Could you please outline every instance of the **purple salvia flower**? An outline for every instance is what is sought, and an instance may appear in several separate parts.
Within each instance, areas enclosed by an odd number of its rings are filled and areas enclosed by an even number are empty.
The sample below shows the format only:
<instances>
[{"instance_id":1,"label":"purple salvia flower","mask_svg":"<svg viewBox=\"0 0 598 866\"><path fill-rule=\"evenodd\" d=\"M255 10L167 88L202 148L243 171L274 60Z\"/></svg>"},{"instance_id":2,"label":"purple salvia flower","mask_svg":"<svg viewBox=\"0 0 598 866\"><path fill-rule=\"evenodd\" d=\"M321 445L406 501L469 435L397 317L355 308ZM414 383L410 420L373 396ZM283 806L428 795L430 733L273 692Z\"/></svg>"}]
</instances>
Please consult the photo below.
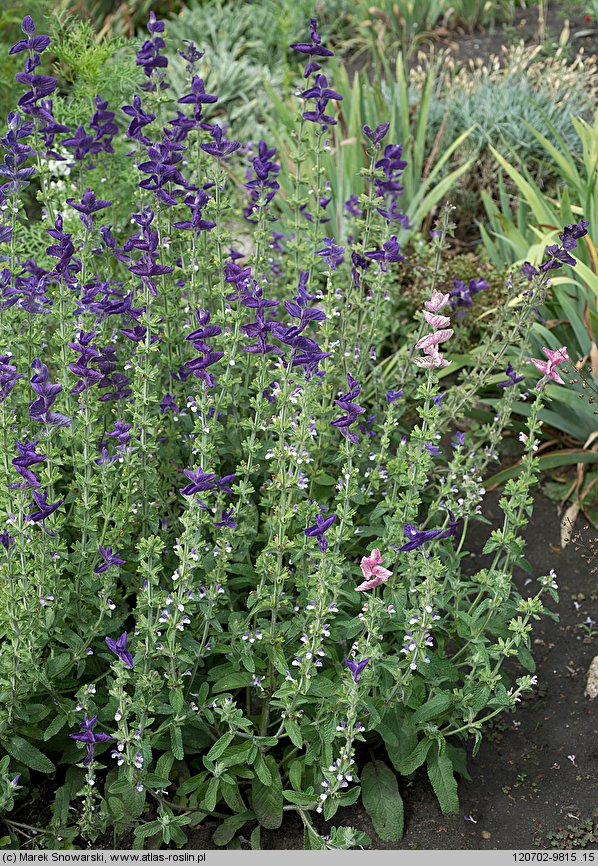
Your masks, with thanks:
<instances>
[{"instance_id":1,"label":"purple salvia flower","mask_svg":"<svg viewBox=\"0 0 598 866\"><path fill-rule=\"evenodd\" d=\"M382 270L385 272L384 263L395 263L406 260L399 252L400 246L397 240L396 236L392 236L389 240L384 243L381 250L376 250L363 253L366 257L379 262Z\"/></svg>"},{"instance_id":2,"label":"purple salvia flower","mask_svg":"<svg viewBox=\"0 0 598 866\"><path fill-rule=\"evenodd\" d=\"M173 223L173 227L183 230L206 231L210 230L216 226L215 222L204 220L202 216L202 210L209 201L209 196L204 192L200 190L185 197L184 202L189 208L191 212L191 220L178 221Z\"/></svg>"},{"instance_id":3,"label":"purple salvia flower","mask_svg":"<svg viewBox=\"0 0 598 866\"><path fill-rule=\"evenodd\" d=\"M327 539L325 537L325 533L335 521L337 517L336 513L325 518L320 514L316 515L316 516L314 525L305 529L304 534L308 537L314 537L317 539L319 548L322 553L326 552L328 545Z\"/></svg>"},{"instance_id":4,"label":"purple salvia flower","mask_svg":"<svg viewBox=\"0 0 598 866\"><path fill-rule=\"evenodd\" d=\"M47 493L34 490L33 495L34 501L28 506L34 510L26 518L33 523L42 522L48 518L53 512L57 510L64 501L63 498L54 503L48 503L47 498Z\"/></svg>"},{"instance_id":5,"label":"purple salvia flower","mask_svg":"<svg viewBox=\"0 0 598 866\"><path fill-rule=\"evenodd\" d=\"M70 393L74 396L78 396L95 384L99 383L103 376L102 372L89 367L89 363L97 359L101 355L98 351L91 343L95 336L95 332L86 333L81 331L78 336L79 343L69 343L69 347L80 353L75 363L69 364L69 369L76 375L80 377L76 385L71 389Z\"/></svg>"},{"instance_id":6,"label":"purple salvia flower","mask_svg":"<svg viewBox=\"0 0 598 866\"><path fill-rule=\"evenodd\" d=\"M323 257L331 270L335 270L343 263L344 259L345 248L339 245L335 244L334 239L330 238L323 238L324 247L320 250L313 253L318 256Z\"/></svg>"},{"instance_id":7,"label":"purple salvia flower","mask_svg":"<svg viewBox=\"0 0 598 866\"><path fill-rule=\"evenodd\" d=\"M419 530L415 525L404 525L404 534L410 540L399 548L400 551L410 551L418 548L425 543L434 539L438 540L450 537L456 535L458 523L453 514L449 510L449 525L447 529L429 530Z\"/></svg>"},{"instance_id":8,"label":"purple salvia flower","mask_svg":"<svg viewBox=\"0 0 598 866\"><path fill-rule=\"evenodd\" d=\"M525 376L518 376L515 372L512 366L511 362L509 362L505 371L505 373L508 378L498 383L497 387L505 388L512 387L520 382L525 380Z\"/></svg>"},{"instance_id":9,"label":"purple salvia flower","mask_svg":"<svg viewBox=\"0 0 598 866\"><path fill-rule=\"evenodd\" d=\"M97 96L94 99L94 104L95 110L90 120L89 125L91 129L95 132L95 136L91 151L94 153L102 151L108 153L115 153L112 144L113 137L118 134L118 126L115 121L115 112L109 110L107 101Z\"/></svg>"},{"instance_id":10,"label":"purple salvia flower","mask_svg":"<svg viewBox=\"0 0 598 866\"><path fill-rule=\"evenodd\" d=\"M18 374L15 366L10 363L13 357L10 353L0 355L0 403L4 402L14 387L17 381L22 378L22 375Z\"/></svg>"},{"instance_id":11,"label":"purple salvia flower","mask_svg":"<svg viewBox=\"0 0 598 866\"><path fill-rule=\"evenodd\" d=\"M26 484L36 489L41 487L36 475L30 467L46 460L46 455L37 453L36 448L39 443L38 440L32 441L25 440L24 443L14 442L20 455L12 460L12 464L24 480Z\"/></svg>"},{"instance_id":12,"label":"purple salvia flower","mask_svg":"<svg viewBox=\"0 0 598 866\"><path fill-rule=\"evenodd\" d=\"M352 194L344 203L344 210L351 216L358 218L362 216L362 211L359 207L359 198L356 194Z\"/></svg>"},{"instance_id":13,"label":"purple salvia flower","mask_svg":"<svg viewBox=\"0 0 598 866\"><path fill-rule=\"evenodd\" d=\"M358 436L348 429L357 419L359 415L364 413L366 409L352 402L357 398L362 388L351 375L347 373L347 378L349 387L349 391L341 396L341 398L334 401L346 414L340 418L332 421L330 425L340 428L342 434L354 444L358 443Z\"/></svg>"},{"instance_id":14,"label":"purple salvia flower","mask_svg":"<svg viewBox=\"0 0 598 866\"><path fill-rule=\"evenodd\" d=\"M106 572L111 567L126 564L126 561L121 559L118 554L113 554L112 547L103 548L100 544L99 549L100 554L104 560L101 564L94 569L94 573L99 574Z\"/></svg>"},{"instance_id":15,"label":"purple salvia flower","mask_svg":"<svg viewBox=\"0 0 598 866\"><path fill-rule=\"evenodd\" d=\"M138 141L146 146L151 145L151 141L141 130L155 119L155 115L144 111L141 103L141 99L138 95L134 95L132 104L123 106L122 111L128 116L132 118L126 133L128 137Z\"/></svg>"},{"instance_id":16,"label":"purple salvia flower","mask_svg":"<svg viewBox=\"0 0 598 866\"><path fill-rule=\"evenodd\" d=\"M184 51L179 50L178 53L183 59L187 61L186 71L190 73L194 72L195 66L203 57L205 52L198 50L194 42L184 39L181 41L189 47Z\"/></svg>"},{"instance_id":17,"label":"purple salvia flower","mask_svg":"<svg viewBox=\"0 0 598 866\"><path fill-rule=\"evenodd\" d=\"M344 658L344 662L349 669L354 683L359 683L362 678L361 674L364 669L371 659L367 658L359 662L355 660Z\"/></svg>"},{"instance_id":18,"label":"purple salvia flower","mask_svg":"<svg viewBox=\"0 0 598 866\"><path fill-rule=\"evenodd\" d=\"M155 34L164 33L164 23L156 19L155 13L152 11L147 25L151 38L143 43L136 56L136 63L143 67L144 73L149 80L142 87L143 91L154 92L159 89L164 89L170 86L163 81L163 73L159 71L165 69L168 65L168 58L159 52L165 48L164 38Z\"/></svg>"},{"instance_id":19,"label":"purple salvia flower","mask_svg":"<svg viewBox=\"0 0 598 866\"><path fill-rule=\"evenodd\" d=\"M320 64L313 60L314 57L325 58L333 56L333 52L321 44L321 39L317 31L317 18L310 18L310 36L311 42L295 43L290 44L290 48L302 54L309 56L310 60L306 66L304 72L304 76L307 80L313 72L321 69Z\"/></svg>"},{"instance_id":20,"label":"purple salvia flower","mask_svg":"<svg viewBox=\"0 0 598 866\"><path fill-rule=\"evenodd\" d=\"M107 432L107 435L118 440L119 446L125 446L131 439L130 431L132 428L132 424L120 421L116 421L112 431Z\"/></svg>"},{"instance_id":21,"label":"purple salvia flower","mask_svg":"<svg viewBox=\"0 0 598 866\"><path fill-rule=\"evenodd\" d=\"M10 535L7 529L4 529L2 533L0 533L0 543L4 547L7 552L11 546L14 545L15 541L14 537Z\"/></svg>"},{"instance_id":22,"label":"purple salvia flower","mask_svg":"<svg viewBox=\"0 0 598 866\"><path fill-rule=\"evenodd\" d=\"M125 665L126 667L133 668L134 666L133 657L130 651L127 650L127 632L124 632L116 641L109 637L105 637L105 641L111 651L115 653L118 657Z\"/></svg>"},{"instance_id":23,"label":"purple salvia flower","mask_svg":"<svg viewBox=\"0 0 598 866\"><path fill-rule=\"evenodd\" d=\"M449 293L451 308L454 310L460 307L471 307L473 303L472 295L476 294L480 291L489 288L488 283L482 278L477 279L471 278L467 286L462 280L455 279L453 282L453 288Z\"/></svg>"},{"instance_id":24,"label":"purple salvia flower","mask_svg":"<svg viewBox=\"0 0 598 866\"><path fill-rule=\"evenodd\" d=\"M403 388L397 390L393 390L389 389L386 393L386 399L389 403L393 403L397 401L403 394Z\"/></svg>"},{"instance_id":25,"label":"purple salvia flower","mask_svg":"<svg viewBox=\"0 0 598 866\"><path fill-rule=\"evenodd\" d=\"M84 159L87 154L91 152L94 140L94 137L86 132L83 125L79 125L72 137L62 140L61 145L66 148L73 148L73 156L76 161L80 161Z\"/></svg>"},{"instance_id":26,"label":"purple salvia flower","mask_svg":"<svg viewBox=\"0 0 598 866\"><path fill-rule=\"evenodd\" d=\"M179 407L172 396L168 391L164 396L162 400L159 405L162 412L171 411L178 414L180 411Z\"/></svg>"},{"instance_id":27,"label":"purple salvia flower","mask_svg":"<svg viewBox=\"0 0 598 866\"><path fill-rule=\"evenodd\" d=\"M213 139L213 143L204 143L200 145L201 149L205 152L220 159L224 159L240 147L240 142L228 141L223 138L223 130L218 124L214 124L210 130Z\"/></svg>"},{"instance_id":28,"label":"purple salvia flower","mask_svg":"<svg viewBox=\"0 0 598 866\"><path fill-rule=\"evenodd\" d=\"M202 106L206 104L212 104L218 101L218 96L206 93L205 89L204 80L195 74L192 79L191 88L189 93L178 99L178 104L188 104L193 105L193 109L195 120L200 121L202 114Z\"/></svg>"},{"instance_id":29,"label":"purple salvia flower","mask_svg":"<svg viewBox=\"0 0 598 866\"><path fill-rule=\"evenodd\" d=\"M93 716L90 720L85 713L83 723L78 724L82 730L80 733L70 734L70 738L84 743L87 747L87 755L83 762L84 766L89 766L93 760L95 745L98 743L110 741L115 738L105 733L92 731L98 716Z\"/></svg>"},{"instance_id":30,"label":"purple salvia flower","mask_svg":"<svg viewBox=\"0 0 598 866\"><path fill-rule=\"evenodd\" d=\"M220 521L214 522L214 526L219 528L226 527L233 529L237 528L237 523L231 518L234 512L234 508L232 507L228 510L222 510L222 515Z\"/></svg>"},{"instance_id":31,"label":"purple salvia flower","mask_svg":"<svg viewBox=\"0 0 598 866\"><path fill-rule=\"evenodd\" d=\"M91 216L95 213L103 209L112 205L112 201L98 199L93 191L88 186L79 202L72 198L67 198L65 202L79 212L83 224L89 229L92 225Z\"/></svg>"},{"instance_id":32,"label":"purple salvia flower","mask_svg":"<svg viewBox=\"0 0 598 866\"><path fill-rule=\"evenodd\" d=\"M38 54L42 53L50 44L50 38L45 35L35 35L35 26L31 16L25 16L21 25L22 32L29 38L19 41L12 46L8 53L12 55L25 51L29 51Z\"/></svg>"},{"instance_id":33,"label":"purple salvia flower","mask_svg":"<svg viewBox=\"0 0 598 866\"><path fill-rule=\"evenodd\" d=\"M260 141L258 147L258 156L252 160L254 175L249 174L247 181L243 186L249 191L249 201L243 210L244 219L252 223L257 221L252 216L260 208L266 207L274 197L280 186L276 178L280 170L280 165L272 161L277 152L275 148L269 149L264 141ZM282 251L280 244L277 251Z\"/></svg>"},{"instance_id":34,"label":"purple salvia flower","mask_svg":"<svg viewBox=\"0 0 598 866\"><path fill-rule=\"evenodd\" d=\"M386 136L390 126L390 122L386 122L377 126L375 130L372 130L368 125L364 125L362 130L364 134L374 146L378 145L382 139Z\"/></svg>"},{"instance_id":35,"label":"purple salvia flower","mask_svg":"<svg viewBox=\"0 0 598 866\"><path fill-rule=\"evenodd\" d=\"M48 367L38 359L34 359L31 366L35 373L31 378L31 386L38 396L36 400L29 404L29 415L32 420L39 421L51 426L66 427L71 425L71 419L59 413L52 412L51 408L63 387L59 384L50 385Z\"/></svg>"}]
</instances>

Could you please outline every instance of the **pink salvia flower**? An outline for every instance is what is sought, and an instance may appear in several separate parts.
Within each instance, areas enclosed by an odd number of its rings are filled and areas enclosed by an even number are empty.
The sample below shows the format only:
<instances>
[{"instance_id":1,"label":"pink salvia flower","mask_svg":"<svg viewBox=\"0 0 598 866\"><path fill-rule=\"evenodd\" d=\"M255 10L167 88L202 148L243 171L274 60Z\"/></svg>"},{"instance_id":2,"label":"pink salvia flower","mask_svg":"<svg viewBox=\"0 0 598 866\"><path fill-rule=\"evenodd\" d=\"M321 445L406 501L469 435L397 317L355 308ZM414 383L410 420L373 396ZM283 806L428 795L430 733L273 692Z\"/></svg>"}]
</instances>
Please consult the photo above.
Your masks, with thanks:
<instances>
[{"instance_id":1,"label":"pink salvia flower","mask_svg":"<svg viewBox=\"0 0 598 866\"><path fill-rule=\"evenodd\" d=\"M427 350L425 356L415 359L415 364L422 368L434 369L435 368L442 368L448 366L451 362L445 359L443 355L433 346L431 349Z\"/></svg>"},{"instance_id":2,"label":"pink salvia flower","mask_svg":"<svg viewBox=\"0 0 598 866\"><path fill-rule=\"evenodd\" d=\"M434 314L426 310L423 313L424 317L429 324L436 330L446 328L450 325L450 317Z\"/></svg>"},{"instance_id":3,"label":"pink salvia flower","mask_svg":"<svg viewBox=\"0 0 598 866\"><path fill-rule=\"evenodd\" d=\"M363 575L367 579L356 588L357 591L364 591L372 589L383 583L386 583L392 572L381 566L382 558L381 553L379 549L373 549L370 555L361 559L360 565Z\"/></svg>"},{"instance_id":4,"label":"pink salvia flower","mask_svg":"<svg viewBox=\"0 0 598 866\"><path fill-rule=\"evenodd\" d=\"M443 294L435 290L434 289L430 301L426 301L424 305L427 310L433 313L438 313L449 301L450 293Z\"/></svg>"},{"instance_id":5,"label":"pink salvia flower","mask_svg":"<svg viewBox=\"0 0 598 866\"><path fill-rule=\"evenodd\" d=\"M554 351L544 347L543 351L552 363L556 366L570 360L568 354L567 347L562 347L559 349Z\"/></svg>"},{"instance_id":6,"label":"pink salvia flower","mask_svg":"<svg viewBox=\"0 0 598 866\"><path fill-rule=\"evenodd\" d=\"M453 329L448 329L438 330L431 334L426 335L417 342L415 348L420 349L426 352L431 348L436 346L441 343L444 342L452 337L454 333Z\"/></svg>"},{"instance_id":7,"label":"pink salvia flower","mask_svg":"<svg viewBox=\"0 0 598 866\"><path fill-rule=\"evenodd\" d=\"M559 365L569 361L568 353L566 346L554 351L543 346L543 351L549 360L545 361L531 358L532 362L540 372L544 374L545 379L550 379L559 384L565 384L557 370ZM537 387L542 388L546 380L540 380Z\"/></svg>"}]
</instances>

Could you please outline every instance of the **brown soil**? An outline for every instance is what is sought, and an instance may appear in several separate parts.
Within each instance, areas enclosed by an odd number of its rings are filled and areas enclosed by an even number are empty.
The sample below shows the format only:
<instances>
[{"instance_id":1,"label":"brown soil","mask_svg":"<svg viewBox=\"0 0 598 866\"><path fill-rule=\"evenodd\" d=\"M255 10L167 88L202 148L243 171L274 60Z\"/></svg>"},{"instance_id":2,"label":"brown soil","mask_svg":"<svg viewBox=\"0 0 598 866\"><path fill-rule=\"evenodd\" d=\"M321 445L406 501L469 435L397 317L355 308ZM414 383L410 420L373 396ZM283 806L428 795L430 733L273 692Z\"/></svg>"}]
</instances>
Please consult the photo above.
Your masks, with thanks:
<instances>
[{"instance_id":1,"label":"brown soil","mask_svg":"<svg viewBox=\"0 0 598 866\"><path fill-rule=\"evenodd\" d=\"M522 41L527 45L538 45L541 40L538 6L531 6L525 9L516 10L513 20L501 26L476 30L472 34L459 27L450 31L442 27L428 35L411 55L408 61L409 65L418 65L422 54L429 57L448 52L458 64L467 64L480 58L486 61L492 56L501 56L503 49ZM549 1L545 24L544 45L547 53L553 53L567 33L564 49L572 59L582 52L588 58L598 55L598 20L588 22L582 5L573 0L558 2ZM376 75L364 54L353 57L349 54L342 58L350 73L363 69L369 74Z\"/></svg>"},{"instance_id":2,"label":"brown soil","mask_svg":"<svg viewBox=\"0 0 598 866\"><path fill-rule=\"evenodd\" d=\"M504 26L491 29L477 31L472 34L456 31L436 39L432 43L438 49L448 49L456 60L464 63L479 58L486 58L493 54L500 55L502 48L522 40L527 44L537 44L540 39L540 25L537 5L526 9L520 9L516 11L513 21ZM575 2L549 2L545 26L545 37L548 45L558 45L564 30L569 32L567 47L573 57L582 51L587 56L598 54L598 22L586 22L583 8Z\"/></svg>"}]
</instances>

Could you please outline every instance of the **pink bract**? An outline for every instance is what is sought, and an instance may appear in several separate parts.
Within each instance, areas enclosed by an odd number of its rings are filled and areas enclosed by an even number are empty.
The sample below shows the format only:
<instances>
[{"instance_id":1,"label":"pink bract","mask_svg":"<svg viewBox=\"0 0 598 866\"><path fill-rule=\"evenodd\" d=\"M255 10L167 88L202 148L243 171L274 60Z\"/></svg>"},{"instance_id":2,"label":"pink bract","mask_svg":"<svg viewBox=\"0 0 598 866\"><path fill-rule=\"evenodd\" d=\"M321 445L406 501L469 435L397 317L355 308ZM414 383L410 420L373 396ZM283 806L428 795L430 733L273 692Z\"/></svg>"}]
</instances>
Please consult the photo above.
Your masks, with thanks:
<instances>
[{"instance_id":1,"label":"pink bract","mask_svg":"<svg viewBox=\"0 0 598 866\"><path fill-rule=\"evenodd\" d=\"M559 384L565 384L557 370L558 365L562 364L569 361L567 346L553 351L543 346L543 351L549 360L545 361L538 359L531 359L533 363L537 368L546 378L550 379Z\"/></svg>"},{"instance_id":2,"label":"pink bract","mask_svg":"<svg viewBox=\"0 0 598 866\"><path fill-rule=\"evenodd\" d=\"M426 351L451 338L454 333L453 329L447 329L439 330L425 336L417 342L415 348Z\"/></svg>"},{"instance_id":3,"label":"pink bract","mask_svg":"<svg viewBox=\"0 0 598 866\"><path fill-rule=\"evenodd\" d=\"M448 366L451 362L445 359L443 355L434 347L426 351L426 356L415 359L415 364L420 367L429 369L442 368Z\"/></svg>"},{"instance_id":4,"label":"pink bract","mask_svg":"<svg viewBox=\"0 0 598 866\"><path fill-rule=\"evenodd\" d=\"M434 289L430 301L426 301L424 305L426 309L434 313L439 312L448 302L450 297L449 293L443 294L435 290Z\"/></svg>"},{"instance_id":5,"label":"pink bract","mask_svg":"<svg viewBox=\"0 0 598 866\"><path fill-rule=\"evenodd\" d=\"M373 549L370 555L361 559L360 565L363 575L367 579L356 588L357 591L365 591L374 588L387 581L392 574L392 572L382 566L382 556L379 549Z\"/></svg>"},{"instance_id":6,"label":"pink bract","mask_svg":"<svg viewBox=\"0 0 598 866\"><path fill-rule=\"evenodd\" d=\"M446 328L450 325L450 317L434 314L426 310L423 313L424 317L429 324L436 330Z\"/></svg>"}]
</instances>

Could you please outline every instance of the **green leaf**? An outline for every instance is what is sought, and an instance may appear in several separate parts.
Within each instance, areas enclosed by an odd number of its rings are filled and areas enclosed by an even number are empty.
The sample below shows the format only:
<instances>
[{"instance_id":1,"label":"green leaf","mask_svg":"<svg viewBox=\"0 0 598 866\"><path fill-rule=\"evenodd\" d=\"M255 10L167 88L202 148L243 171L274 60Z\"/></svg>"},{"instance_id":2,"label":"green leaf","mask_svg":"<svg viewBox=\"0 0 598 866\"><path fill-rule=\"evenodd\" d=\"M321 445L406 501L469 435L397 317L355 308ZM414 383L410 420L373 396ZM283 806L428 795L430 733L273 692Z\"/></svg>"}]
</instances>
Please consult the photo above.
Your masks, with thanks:
<instances>
[{"instance_id":1,"label":"green leaf","mask_svg":"<svg viewBox=\"0 0 598 866\"><path fill-rule=\"evenodd\" d=\"M406 776L410 775L423 764L426 758L433 741L427 738L423 738L417 745L405 760L401 762L398 768L400 774Z\"/></svg>"},{"instance_id":2,"label":"green leaf","mask_svg":"<svg viewBox=\"0 0 598 866\"><path fill-rule=\"evenodd\" d=\"M170 729L170 735L171 749L172 753L177 760L184 760L184 750L181 729L177 726L172 726Z\"/></svg>"},{"instance_id":3,"label":"green leaf","mask_svg":"<svg viewBox=\"0 0 598 866\"><path fill-rule=\"evenodd\" d=\"M392 707L387 712L377 730L383 738L388 756L396 770L400 772L400 767L417 745L417 732L412 720L412 716L401 716L406 710L402 707Z\"/></svg>"},{"instance_id":4,"label":"green leaf","mask_svg":"<svg viewBox=\"0 0 598 866\"><path fill-rule=\"evenodd\" d=\"M359 799L361 792L361 785L357 785L342 792L337 796L336 801L338 807L346 807L354 804Z\"/></svg>"},{"instance_id":5,"label":"green leaf","mask_svg":"<svg viewBox=\"0 0 598 866\"><path fill-rule=\"evenodd\" d=\"M284 729L295 746L299 749L303 749L303 740L299 726L296 721L289 719L284 719Z\"/></svg>"},{"instance_id":6,"label":"green leaf","mask_svg":"<svg viewBox=\"0 0 598 866\"><path fill-rule=\"evenodd\" d=\"M258 752L254 764L254 768L258 778L264 786L270 786L272 783L272 776L264 759L260 751Z\"/></svg>"},{"instance_id":7,"label":"green leaf","mask_svg":"<svg viewBox=\"0 0 598 866\"><path fill-rule=\"evenodd\" d=\"M209 813L213 812L218 802L218 794L220 782L219 778L211 778L204 799L203 808Z\"/></svg>"},{"instance_id":8,"label":"green leaf","mask_svg":"<svg viewBox=\"0 0 598 866\"><path fill-rule=\"evenodd\" d=\"M212 687L212 693L214 694L233 690L251 685L252 677L247 673L237 672L239 673L231 673L217 680Z\"/></svg>"},{"instance_id":9,"label":"green leaf","mask_svg":"<svg viewBox=\"0 0 598 866\"><path fill-rule=\"evenodd\" d=\"M145 790L141 791L137 791L135 784L127 779L128 783L128 787L121 792L121 800L126 811L129 819L135 819L140 817L144 810L146 797Z\"/></svg>"},{"instance_id":10,"label":"green leaf","mask_svg":"<svg viewBox=\"0 0 598 866\"><path fill-rule=\"evenodd\" d=\"M440 692L432 697L415 712L412 718L413 724L418 724L435 719L448 709L452 702L452 695L447 692Z\"/></svg>"},{"instance_id":11,"label":"green leaf","mask_svg":"<svg viewBox=\"0 0 598 866\"><path fill-rule=\"evenodd\" d=\"M224 800L232 812L240 814L247 811L247 807L239 791L238 785L235 783L221 782L221 792Z\"/></svg>"},{"instance_id":12,"label":"green leaf","mask_svg":"<svg viewBox=\"0 0 598 866\"><path fill-rule=\"evenodd\" d=\"M166 779L169 779L171 770L174 762L173 756L165 753L157 760L156 767L156 775L160 776Z\"/></svg>"},{"instance_id":13,"label":"green leaf","mask_svg":"<svg viewBox=\"0 0 598 866\"><path fill-rule=\"evenodd\" d=\"M3 740L2 745L11 756L28 767L43 773L51 773L55 771L56 767L42 752L22 737L18 736L14 736L8 740Z\"/></svg>"},{"instance_id":14,"label":"green leaf","mask_svg":"<svg viewBox=\"0 0 598 866\"><path fill-rule=\"evenodd\" d=\"M317 832L306 825L304 829L304 850L326 850L326 844Z\"/></svg>"},{"instance_id":15,"label":"green leaf","mask_svg":"<svg viewBox=\"0 0 598 866\"><path fill-rule=\"evenodd\" d=\"M317 484L324 486L335 486L338 480L325 472L321 471L313 477L313 481Z\"/></svg>"},{"instance_id":16,"label":"green leaf","mask_svg":"<svg viewBox=\"0 0 598 866\"><path fill-rule=\"evenodd\" d=\"M518 648L517 657L524 668L533 674L536 670L536 664L534 659L529 650L526 647L522 646Z\"/></svg>"},{"instance_id":17,"label":"green leaf","mask_svg":"<svg viewBox=\"0 0 598 866\"><path fill-rule=\"evenodd\" d=\"M284 800L283 795L282 782L276 761L272 755L266 755L265 764L271 776L271 785L264 785L256 775L252 784L252 805L256 816L260 824L267 829L276 829L282 825Z\"/></svg>"},{"instance_id":18,"label":"green leaf","mask_svg":"<svg viewBox=\"0 0 598 866\"><path fill-rule=\"evenodd\" d=\"M552 454L545 455L535 458L537 462L539 471L555 468L561 466L570 465L578 463L598 463L598 453L589 451L564 449ZM524 468L522 464L519 463L494 475L485 482L487 490L499 485L512 478L517 477Z\"/></svg>"},{"instance_id":19,"label":"green leaf","mask_svg":"<svg viewBox=\"0 0 598 866\"><path fill-rule=\"evenodd\" d=\"M184 700L183 693L181 689L172 689L169 693L169 700L170 704L176 713L180 713L183 709L184 705Z\"/></svg>"},{"instance_id":20,"label":"green leaf","mask_svg":"<svg viewBox=\"0 0 598 866\"><path fill-rule=\"evenodd\" d=\"M109 796L107 800L108 806L112 817L114 821L118 822L125 818L125 810L122 803L120 799L116 797L111 797Z\"/></svg>"},{"instance_id":21,"label":"green leaf","mask_svg":"<svg viewBox=\"0 0 598 866\"><path fill-rule=\"evenodd\" d=\"M181 784L177 790L177 795L185 795L193 792L201 787L206 777L206 772L202 772L197 775L191 777Z\"/></svg>"},{"instance_id":22,"label":"green leaf","mask_svg":"<svg viewBox=\"0 0 598 866\"><path fill-rule=\"evenodd\" d=\"M228 746L234 738L234 733L228 732L221 736L208 752L207 757L210 761L214 761L220 757L224 753Z\"/></svg>"},{"instance_id":23,"label":"green leaf","mask_svg":"<svg viewBox=\"0 0 598 866\"><path fill-rule=\"evenodd\" d=\"M108 789L110 793L122 793L129 790L133 784L128 778L122 777L113 782Z\"/></svg>"},{"instance_id":24,"label":"green leaf","mask_svg":"<svg viewBox=\"0 0 598 866\"><path fill-rule=\"evenodd\" d=\"M368 712L369 718L371 722L371 727L377 727L381 721L381 717L376 706L370 698L363 697L362 702L364 706Z\"/></svg>"},{"instance_id":25,"label":"green leaf","mask_svg":"<svg viewBox=\"0 0 598 866\"><path fill-rule=\"evenodd\" d=\"M330 680L322 675L320 675L316 678L312 678L308 693L310 696L323 697L329 697L337 693L338 689L338 684Z\"/></svg>"},{"instance_id":26,"label":"green leaf","mask_svg":"<svg viewBox=\"0 0 598 866\"><path fill-rule=\"evenodd\" d=\"M318 797L314 794L308 794L301 792L287 790L283 792L283 797L288 801L297 805L312 809L316 807L318 803Z\"/></svg>"},{"instance_id":27,"label":"green leaf","mask_svg":"<svg viewBox=\"0 0 598 866\"><path fill-rule=\"evenodd\" d=\"M259 823L252 832L250 836L250 840L251 850L261 850L261 828Z\"/></svg>"},{"instance_id":28,"label":"green leaf","mask_svg":"<svg viewBox=\"0 0 598 866\"><path fill-rule=\"evenodd\" d=\"M454 772L458 773L463 778L471 782L471 777L468 771L467 764L467 753L464 748L452 745L449 741L445 746L446 752L452 763Z\"/></svg>"},{"instance_id":29,"label":"green leaf","mask_svg":"<svg viewBox=\"0 0 598 866\"><path fill-rule=\"evenodd\" d=\"M229 746L219 762L221 764L225 767L229 767L249 762L249 755L252 751L252 750L257 748L251 740L246 740L243 742L233 746Z\"/></svg>"},{"instance_id":30,"label":"green leaf","mask_svg":"<svg viewBox=\"0 0 598 866\"><path fill-rule=\"evenodd\" d=\"M453 764L446 751L439 755L439 748L437 744L428 758L427 767L430 781L438 799L442 812L448 815L459 811L459 803L457 791L457 784L453 772Z\"/></svg>"},{"instance_id":31,"label":"green leaf","mask_svg":"<svg viewBox=\"0 0 598 866\"><path fill-rule=\"evenodd\" d=\"M144 839L148 837L156 835L162 831L162 824L158 821L153 821L137 827L134 832L135 840L140 839Z\"/></svg>"},{"instance_id":32,"label":"green leaf","mask_svg":"<svg viewBox=\"0 0 598 866\"><path fill-rule=\"evenodd\" d=\"M383 841L395 841L402 838L404 826L404 817L403 802L399 792L396 776L383 762L379 760L366 764L361 774L362 800L364 807L372 819L377 834Z\"/></svg>"},{"instance_id":33,"label":"green leaf","mask_svg":"<svg viewBox=\"0 0 598 866\"><path fill-rule=\"evenodd\" d=\"M249 821L255 818L254 812L247 811L240 814L234 815L224 819L214 832L212 839L215 845L222 846L228 844L242 826Z\"/></svg>"},{"instance_id":34,"label":"green leaf","mask_svg":"<svg viewBox=\"0 0 598 866\"><path fill-rule=\"evenodd\" d=\"M65 716L56 716L52 721L47 728L44 733L44 740L46 741L50 739L58 733L66 723L67 719Z\"/></svg>"},{"instance_id":35,"label":"green leaf","mask_svg":"<svg viewBox=\"0 0 598 866\"><path fill-rule=\"evenodd\" d=\"M291 762L288 771L288 778L294 790L299 791L301 790L302 782L302 760L296 759Z\"/></svg>"}]
</instances>

